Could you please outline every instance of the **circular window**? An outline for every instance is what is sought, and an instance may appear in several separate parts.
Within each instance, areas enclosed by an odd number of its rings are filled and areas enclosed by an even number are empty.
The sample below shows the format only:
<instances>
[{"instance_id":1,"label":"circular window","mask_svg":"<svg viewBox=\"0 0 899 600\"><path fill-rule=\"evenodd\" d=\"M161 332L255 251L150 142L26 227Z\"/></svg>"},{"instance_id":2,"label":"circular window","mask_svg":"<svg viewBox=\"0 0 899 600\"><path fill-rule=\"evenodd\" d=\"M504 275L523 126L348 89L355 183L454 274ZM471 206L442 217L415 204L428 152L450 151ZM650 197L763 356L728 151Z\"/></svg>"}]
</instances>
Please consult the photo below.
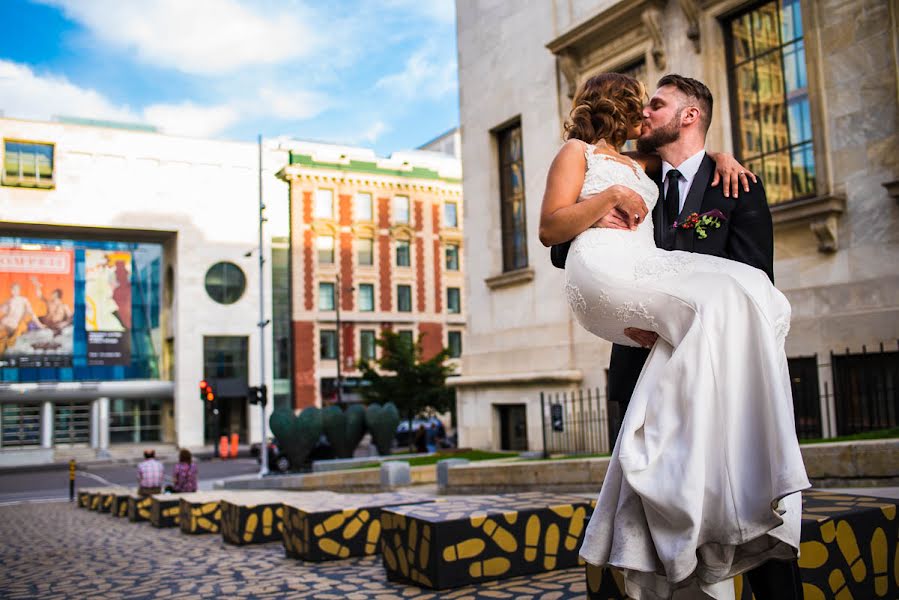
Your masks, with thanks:
<instances>
[{"instance_id":1,"label":"circular window","mask_svg":"<svg viewBox=\"0 0 899 600\"><path fill-rule=\"evenodd\" d=\"M246 278L242 270L235 264L228 262L219 262L211 267L206 273L205 282L206 291L212 299L221 304L231 304L239 300L246 288Z\"/></svg>"}]
</instances>

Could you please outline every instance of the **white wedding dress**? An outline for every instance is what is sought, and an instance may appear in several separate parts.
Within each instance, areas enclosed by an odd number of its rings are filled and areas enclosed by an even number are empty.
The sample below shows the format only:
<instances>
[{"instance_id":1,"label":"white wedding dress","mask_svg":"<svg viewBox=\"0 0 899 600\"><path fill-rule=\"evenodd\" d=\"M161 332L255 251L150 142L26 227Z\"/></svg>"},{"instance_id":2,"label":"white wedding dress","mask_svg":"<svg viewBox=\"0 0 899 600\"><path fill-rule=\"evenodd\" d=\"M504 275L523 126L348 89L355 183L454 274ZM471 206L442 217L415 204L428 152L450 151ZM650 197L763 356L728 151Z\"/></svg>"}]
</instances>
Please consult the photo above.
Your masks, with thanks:
<instances>
[{"instance_id":1,"label":"white wedding dress","mask_svg":"<svg viewBox=\"0 0 899 600\"><path fill-rule=\"evenodd\" d=\"M659 187L635 164L627 165L586 145L587 168L581 196L597 193L616 183L630 187L643 197L649 210L647 220L634 231L590 228L573 240L566 262L566 293L570 308L584 329L618 344L637 345L622 333L627 326L654 331L660 336L650 353L630 401L580 554L588 563L618 567L623 573L630 598L734 597L732 577L770 558L796 558L800 541L801 490L809 487L795 431L790 382L784 345L790 319L790 305L762 271L738 262L712 256L656 248L651 217Z\"/></svg>"}]
</instances>

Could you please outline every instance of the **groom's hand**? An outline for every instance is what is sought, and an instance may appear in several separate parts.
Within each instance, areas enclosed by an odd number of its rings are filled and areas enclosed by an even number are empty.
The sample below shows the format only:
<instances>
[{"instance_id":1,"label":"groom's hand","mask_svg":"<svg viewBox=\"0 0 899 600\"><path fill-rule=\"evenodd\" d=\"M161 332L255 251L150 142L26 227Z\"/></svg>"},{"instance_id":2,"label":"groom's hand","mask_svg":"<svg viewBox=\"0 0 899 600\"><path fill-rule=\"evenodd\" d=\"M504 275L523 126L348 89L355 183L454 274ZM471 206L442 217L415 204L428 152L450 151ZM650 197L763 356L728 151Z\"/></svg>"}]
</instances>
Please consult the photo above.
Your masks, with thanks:
<instances>
[{"instance_id":1,"label":"groom's hand","mask_svg":"<svg viewBox=\"0 0 899 600\"><path fill-rule=\"evenodd\" d=\"M629 230L630 226L622 213L616 209L613 209L603 217L594 223L591 227Z\"/></svg>"},{"instance_id":2,"label":"groom's hand","mask_svg":"<svg viewBox=\"0 0 899 600\"><path fill-rule=\"evenodd\" d=\"M646 348L650 348L654 345L658 338L658 334L653 332L636 328L626 328L623 333L630 339L637 343L642 347Z\"/></svg>"}]
</instances>

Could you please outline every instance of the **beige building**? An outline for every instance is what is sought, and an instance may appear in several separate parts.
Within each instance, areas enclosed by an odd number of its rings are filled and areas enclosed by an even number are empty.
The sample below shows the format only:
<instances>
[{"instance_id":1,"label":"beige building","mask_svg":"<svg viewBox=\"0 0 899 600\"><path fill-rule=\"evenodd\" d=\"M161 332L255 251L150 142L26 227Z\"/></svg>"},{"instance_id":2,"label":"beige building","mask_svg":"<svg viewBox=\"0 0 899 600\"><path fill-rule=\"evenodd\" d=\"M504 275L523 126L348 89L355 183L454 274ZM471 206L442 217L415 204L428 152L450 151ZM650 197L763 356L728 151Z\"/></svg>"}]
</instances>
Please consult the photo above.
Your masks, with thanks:
<instances>
[{"instance_id":1,"label":"beige building","mask_svg":"<svg viewBox=\"0 0 899 600\"><path fill-rule=\"evenodd\" d=\"M733 152L764 178L775 223L776 282L793 304L792 328L787 344L801 437L825 437L896 425L899 372L899 140L897 129L899 5L894 1L734 0L538 0L515 2L457 1L464 193L471 201L465 216L468 329L461 376L457 378L460 446L543 449L540 392L586 388L604 393L610 345L584 332L570 316L563 294L564 273L552 267L536 233L547 168L562 142L562 124L578 84L598 71L630 72L651 87L663 73L676 72L706 81L716 98L708 148ZM610 436L605 426L589 450L607 451Z\"/></svg>"}]
</instances>

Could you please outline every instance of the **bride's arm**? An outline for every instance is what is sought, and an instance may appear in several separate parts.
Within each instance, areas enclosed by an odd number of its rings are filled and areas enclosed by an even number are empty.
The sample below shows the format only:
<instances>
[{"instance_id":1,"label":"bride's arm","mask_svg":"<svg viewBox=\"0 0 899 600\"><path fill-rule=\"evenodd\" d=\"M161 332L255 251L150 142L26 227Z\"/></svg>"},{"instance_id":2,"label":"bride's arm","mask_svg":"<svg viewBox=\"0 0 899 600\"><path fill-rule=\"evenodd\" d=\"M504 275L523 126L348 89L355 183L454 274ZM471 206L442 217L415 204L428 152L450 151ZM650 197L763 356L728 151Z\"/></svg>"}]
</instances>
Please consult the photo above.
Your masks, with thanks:
<instances>
[{"instance_id":1,"label":"bride's arm","mask_svg":"<svg viewBox=\"0 0 899 600\"><path fill-rule=\"evenodd\" d=\"M539 230L539 240L546 246L567 242L591 226L614 209L618 209L627 217L628 225L632 227L644 220L647 210L644 200L634 191L624 186L614 185L601 192L590 196L581 202L577 202L584 180L586 161L583 142L570 140L560 150L549 169L541 211Z\"/></svg>"},{"instance_id":2,"label":"bride's arm","mask_svg":"<svg viewBox=\"0 0 899 600\"><path fill-rule=\"evenodd\" d=\"M738 198L741 182L744 191L749 192L749 180L751 179L753 183L757 183L756 175L751 171L740 164L733 155L728 153L707 151L708 156L715 162L716 167L711 186L714 187L723 180L723 195L727 197L732 194L734 198ZM661 169L661 158L656 154L646 154L638 152L623 152L628 156L637 161L650 176L659 176Z\"/></svg>"}]
</instances>

